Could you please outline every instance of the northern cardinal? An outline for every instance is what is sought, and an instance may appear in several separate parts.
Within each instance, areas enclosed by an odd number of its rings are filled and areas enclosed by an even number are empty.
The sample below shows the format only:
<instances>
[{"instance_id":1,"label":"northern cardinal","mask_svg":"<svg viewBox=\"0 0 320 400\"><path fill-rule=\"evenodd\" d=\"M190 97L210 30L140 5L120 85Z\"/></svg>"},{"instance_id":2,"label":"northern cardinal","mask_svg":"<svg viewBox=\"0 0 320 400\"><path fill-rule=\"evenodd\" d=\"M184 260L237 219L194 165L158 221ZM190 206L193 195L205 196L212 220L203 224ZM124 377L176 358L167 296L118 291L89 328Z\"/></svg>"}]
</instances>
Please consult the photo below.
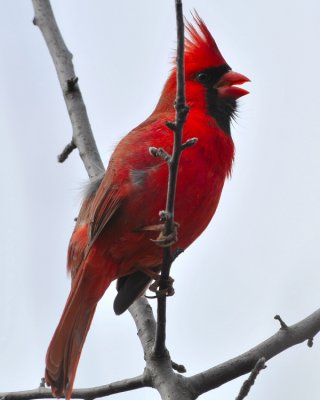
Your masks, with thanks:
<instances>
[{"instance_id":1,"label":"northern cardinal","mask_svg":"<svg viewBox=\"0 0 320 400\"><path fill-rule=\"evenodd\" d=\"M149 147L163 148L171 154L173 141L172 131L166 126L166 121L175 121L174 103L176 94L176 70L173 68L153 113L141 124L124 137L116 147L102 181L92 183L84 200L70 241L68 253L68 268L72 276L71 290L59 323L47 351L45 378L47 384L51 386L54 396L70 398L81 351L99 300L113 280L118 279L118 293L114 303L115 314L121 314L145 291L155 273L161 266L163 251L150 240L157 235L156 228L159 224L159 211L165 209L168 174L168 168L165 161L151 156L148 151ZM183 142L197 136L198 143L183 152L179 167L175 207L175 219L179 224L177 242L172 246L173 251L178 248L186 249L205 229L215 213L226 177L230 176L234 154L234 146L230 132L230 122L236 110L236 100L249 92L234 85L250 81L245 76L232 71L222 56L212 36L201 18L195 14L195 23L186 25L189 36L185 43L185 77L187 105L191 108L183 132Z\"/></svg>"}]
</instances>

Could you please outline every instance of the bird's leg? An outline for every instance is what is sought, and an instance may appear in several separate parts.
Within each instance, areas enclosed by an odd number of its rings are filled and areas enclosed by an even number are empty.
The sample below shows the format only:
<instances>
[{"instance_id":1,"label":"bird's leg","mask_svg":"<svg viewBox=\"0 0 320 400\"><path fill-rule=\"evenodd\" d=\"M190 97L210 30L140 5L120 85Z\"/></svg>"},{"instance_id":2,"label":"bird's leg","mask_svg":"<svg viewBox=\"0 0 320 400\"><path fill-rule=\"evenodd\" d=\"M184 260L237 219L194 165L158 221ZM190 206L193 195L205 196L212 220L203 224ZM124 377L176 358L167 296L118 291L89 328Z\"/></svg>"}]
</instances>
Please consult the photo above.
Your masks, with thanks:
<instances>
[{"instance_id":1,"label":"bird's leg","mask_svg":"<svg viewBox=\"0 0 320 400\"><path fill-rule=\"evenodd\" d=\"M168 247L174 244L178 241L178 232L179 224L176 222L174 222L173 227L173 232L167 236L164 232L165 224L150 225L142 228L141 230L148 231L160 231L160 232L159 236L155 239L149 239L153 242L159 246L165 248L163 247Z\"/></svg>"}]
</instances>

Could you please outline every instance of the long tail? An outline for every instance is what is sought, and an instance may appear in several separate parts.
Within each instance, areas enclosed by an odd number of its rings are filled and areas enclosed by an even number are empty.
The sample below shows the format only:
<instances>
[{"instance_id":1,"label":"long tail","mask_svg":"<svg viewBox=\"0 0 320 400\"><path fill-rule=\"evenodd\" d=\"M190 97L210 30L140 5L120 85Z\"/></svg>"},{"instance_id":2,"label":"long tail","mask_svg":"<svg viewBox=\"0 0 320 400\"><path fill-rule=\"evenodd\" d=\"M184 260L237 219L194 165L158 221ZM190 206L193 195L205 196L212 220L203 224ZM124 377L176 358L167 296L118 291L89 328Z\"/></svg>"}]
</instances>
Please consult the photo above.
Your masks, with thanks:
<instances>
[{"instance_id":1,"label":"long tail","mask_svg":"<svg viewBox=\"0 0 320 400\"><path fill-rule=\"evenodd\" d=\"M81 352L98 302L113 279L112 274L97 274L96 270L94 274L86 268L86 265L82 265L79 270L74 279L72 287L59 323L54 334L47 351L45 377L46 383L51 386L52 393L56 397L60 397L64 395L67 400L71 397L73 385Z\"/></svg>"}]
</instances>

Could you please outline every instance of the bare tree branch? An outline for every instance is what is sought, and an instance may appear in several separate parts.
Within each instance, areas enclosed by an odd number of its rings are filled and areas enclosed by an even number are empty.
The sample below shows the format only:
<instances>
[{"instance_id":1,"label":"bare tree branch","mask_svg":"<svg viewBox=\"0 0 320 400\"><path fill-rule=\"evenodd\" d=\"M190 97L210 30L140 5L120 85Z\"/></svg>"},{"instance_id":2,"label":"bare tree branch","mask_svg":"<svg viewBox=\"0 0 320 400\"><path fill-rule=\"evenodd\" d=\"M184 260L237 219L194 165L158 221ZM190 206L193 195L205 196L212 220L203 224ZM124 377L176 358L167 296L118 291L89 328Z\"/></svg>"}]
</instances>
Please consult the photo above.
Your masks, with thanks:
<instances>
[{"instance_id":1,"label":"bare tree branch","mask_svg":"<svg viewBox=\"0 0 320 400\"><path fill-rule=\"evenodd\" d=\"M139 376L132 378L114 382L109 384L96 387L81 389L74 389L72 395L72 399L78 399L93 400L93 399L107 396L118 393L125 392L132 390L150 386L150 382L144 374ZM15 392L0 393L0 400L19 400L40 399L44 399L55 398L52 394L50 389L41 387L31 390Z\"/></svg>"},{"instance_id":2,"label":"bare tree branch","mask_svg":"<svg viewBox=\"0 0 320 400\"><path fill-rule=\"evenodd\" d=\"M156 322L153 314L152 309L149 303L145 297L141 297L134 302L132 306L130 306L129 310L133 318L137 328L137 333L144 351L146 360L151 355L154 343L155 334L156 330Z\"/></svg>"},{"instance_id":3,"label":"bare tree branch","mask_svg":"<svg viewBox=\"0 0 320 400\"><path fill-rule=\"evenodd\" d=\"M103 167L90 127L85 107L82 100L77 80L74 73L70 54L64 43L56 23L48 0L33 0L36 15L35 22L41 29L56 67L60 83L64 94L74 130L73 141L77 145L90 178L94 178L100 175ZM178 391L178 381L181 381L180 376L174 373L170 358L163 360L153 360L151 356L155 334L155 322L151 308L146 299L141 298L130 309L136 323L139 335L144 351L147 364L144 374L136 378L110 384L100 388L78 389L73 390L72 398L83 398L90 399L115 393L125 390L130 390L146 386L153 386L159 391L163 399L182 400L192 400L194 396L186 395L186 386L182 387L183 390ZM34 391L11 394L23 398L52 398L51 391L44 388L39 388ZM77 125L83 116L87 123L87 129L78 132ZM10 394L3 394L6 398ZM68 148L65 153L70 153Z\"/></svg>"},{"instance_id":4,"label":"bare tree branch","mask_svg":"<svg viewBox=\"0 0 320 400\"><path fill-rule=\"evenodd\" d=\"M49 0L32 0L35 13L34 24L38 26L44 38L54 63L60 84L71 121L73 131L72 142L78 148L79 152L90 178L95 178L104 174L104 167L97 148L93 135L85 106L78 83L78 78L76 77L72 61L72 55L66 46L57 25Z\"/></svg>"},{"instance_id":5,"label":"bare tree branch","mask_svg":"<svg viewBox=\"0 0 320 400\"><path fill-rule=\"evenodd\" d=\"M251 371L259 359L263 357L268 360L288 348L307 340L310 345L312 339L320 330L320 309L298 323L291 326L284 325L277 333L265 341L241 355L196 375L186 378L174 372L172 368L172 362L169 355L161 358L154 357L153 349L156 326L152 310L146 299L141 298L129 308L136 324L140 340L145 353L146 365L144 373L136 377L93 388L73 390L72 398L79 398L87 400L144 387L153 387L157 389L162 399L181 400L194 400L200 395L240 376ZM32 0L35 10L35 23L41 29L55 64L73 127L73 142L77 146L90 178L94 178L102 174L104 168L93 137L87 115L73 67L70 53L64 43L56 23L48 0ZM21 400L47 398L53 398L50 390L42 387L28 391L0 393L0 400ZM180 150L194 144L196 139L194 143L184 144L180 143ZM176 131L179 117L175 123L171 123L172 130ZM165 332L164 330L163 341L159 348L165 349ZM176 4L180 7L182 0L176 0ZM171 227L173 227L174 219L172 214ZM177 99L177 116L179 104ZM170 252L171 263L173 257Z\"/></svg>"},{"instance_id":6,"label":"bare tree branch","mask_svg":"<svg viewBox=\"0 0 320 400\"><path fill-rule=\"evenodd\" d=\"M162 399L183 400L194 400L202 394L218 387L251 371L259 359L269 360L286 349L306 341L320 332L320 308L309 316L286 329L281 329L274 335L243 354L198 374L187 378L173 372L169 365L158 359L147 359L147 367L145 373L135 378L127 379L107 385L95 388L81 389L75 389L71 398L80 398L91 399L142 387L154 387L160 392ZM52 398L51 390L39 388L31 391L0 393L0 400L23 400L45 398ZM153 329L154 319L151 310L151 328L147 328L148 333L144 336L143 342L147 352L151 351L152 343L148 345ZM130 311L131 315L141 307L149 307L146 300L141 298ZM137 315L133 315L136 320L138 330L144 328L145 321ZM91 393L101 393L101 395L91 396ZM127 384L129 389L124 388Z\"/></svg>"},{"instance_id":7,"label":"bare tree branch","mask_svg":"<svg viewBox=\"0 0 320 400\"><path fill-rule=\"evenodd\" d=\"M146 378L151 380L151 386L158 390L162 399L173 400L193 400L196 398L189 388L187 378L175 373L173 369L173 363L168 355L167 357L155 357L153 353L154 339L155 341L156 322L151 307L146 299L142 297L135 302L130 308L129 310L136 324L138 335L142 345L146 362L145 374Z\"/></svg>"},{"instance_id":8,"label":"bare tree branch","mask_svg":"<svg viewBox=\"0 0 320 400\"><path fill-rule=\"evenodd\" d=\"M174 215L176 186L180 156L183 150L182 137L184 127L189 109L186 104L185 87L184 56L184 32L183 9L181 0L175 0L176 10L177 38L177 90L175 107L176 109L176 119L174 123L170 122L166 124L173 132L174 136L173 153L171 157L167 160L169 168L169 173L166 210L160 214L165 222L164 234L167 238L174 233L175 227ZM157 320L156 337L155 341L154 352L157 357L167 357L167 351L165 343L166 335L166 295L159 295L158 299ZM171 247L165 247L163 253L163 262L161 272L161 276L159 284L159 294L167 289L170 276L170 269L173 261L173 257Z\"/></svg>"},{"instance_id":9,"label":"bare tree branch","mask_svg":"<svg viewBox=\"0 0 320 400\"><path fill-rule=\"evenodd\" d=\"M259 359L263 357L267 360L269 360L278 354L292 346L299 344L312 338L320 331L320 309L299 322L285 329L281 328L278 332L263 342L243 354L189 378L189 382L194 389L195 392L199 395L218 387L251 371Z\"/></svg>"}]
</instances>

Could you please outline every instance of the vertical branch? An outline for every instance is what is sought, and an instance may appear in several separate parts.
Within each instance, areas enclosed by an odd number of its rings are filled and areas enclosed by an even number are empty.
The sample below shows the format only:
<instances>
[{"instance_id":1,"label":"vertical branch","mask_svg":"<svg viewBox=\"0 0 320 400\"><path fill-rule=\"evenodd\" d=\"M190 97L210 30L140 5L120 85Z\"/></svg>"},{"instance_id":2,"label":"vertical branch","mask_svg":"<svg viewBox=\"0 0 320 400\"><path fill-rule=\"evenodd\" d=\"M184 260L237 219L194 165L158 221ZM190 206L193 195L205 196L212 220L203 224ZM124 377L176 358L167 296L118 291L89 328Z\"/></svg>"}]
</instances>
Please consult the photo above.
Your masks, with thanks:
<instances>
[{"instance_id":1,"label":"vertical branch","mask_svg":"<svg viewBox=\"0 0 320 400\"><path fill-rule=\"evenodd\" d=\"M189 109L186 105L185 86L184 59L184 28L182 0L175 0L177 32L177 57L176 61L177 69L177 91L175 104L176 114L175 122L170 122L166 124L173 132L174 136L173 153L168 161L169 169L169 174L167 195L166 210L161 213L161 217L165 222L164 235L168 236L173 233L175 228L174 215L174 210L176 187L178 172L179 161L183 149L182 138L183 129ZM157 325L154 353L157 357L161 357L167 354L165 343L166 335L166 296L158 296ZM173 259L172 251L170 247L165 247L163 253L163 261L160 281L159 284L160 292L165 289L168 285L170 270Z\"/></svg>"}]
</instances>

